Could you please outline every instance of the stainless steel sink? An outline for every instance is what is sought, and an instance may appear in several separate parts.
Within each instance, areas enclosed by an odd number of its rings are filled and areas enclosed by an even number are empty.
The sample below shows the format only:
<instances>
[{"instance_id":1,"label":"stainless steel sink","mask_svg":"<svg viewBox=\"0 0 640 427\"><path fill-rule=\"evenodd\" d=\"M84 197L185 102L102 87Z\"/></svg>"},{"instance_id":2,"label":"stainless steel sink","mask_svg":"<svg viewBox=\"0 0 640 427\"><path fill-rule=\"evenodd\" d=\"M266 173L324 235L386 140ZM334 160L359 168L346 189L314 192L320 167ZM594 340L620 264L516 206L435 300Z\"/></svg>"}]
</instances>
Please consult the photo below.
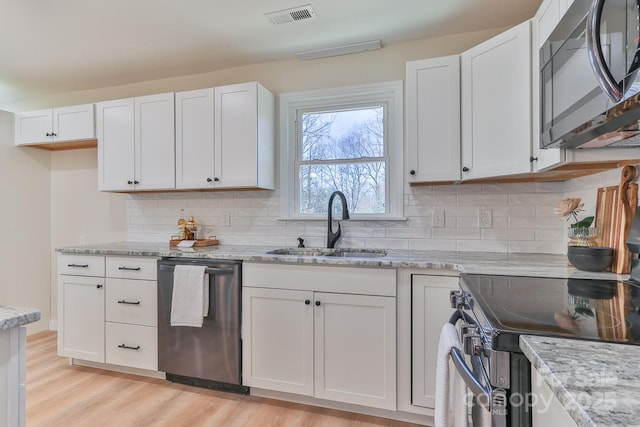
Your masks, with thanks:
<instances>
[{"instance_id":1,"label":"stainless steel sink","mask_svg":"<svg viewBox=\"0 0 640 427\"><path fill-rule=\"evenodd\" d=\"M267 252L266 254L308 257L317 257L321 256L326 257L338 257L361 258L383 257L387 255L386 251L379 249L338 248L334 249L324 248L282 248Z\"/></svg>"}]
</instances>

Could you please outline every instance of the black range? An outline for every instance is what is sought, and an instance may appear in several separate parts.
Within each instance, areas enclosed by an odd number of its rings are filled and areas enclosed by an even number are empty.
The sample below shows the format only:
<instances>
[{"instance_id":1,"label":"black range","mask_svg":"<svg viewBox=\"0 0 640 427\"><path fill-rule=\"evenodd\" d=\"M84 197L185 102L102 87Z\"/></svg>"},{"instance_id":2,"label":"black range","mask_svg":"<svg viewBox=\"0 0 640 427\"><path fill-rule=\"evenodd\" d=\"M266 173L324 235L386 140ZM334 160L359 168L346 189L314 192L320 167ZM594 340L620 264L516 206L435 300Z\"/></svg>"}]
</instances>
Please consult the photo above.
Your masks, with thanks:
<instances>
[{"instance_id":1,"label":"black range","mask_svg":"<svg viewBox=\"0 0 640 427\"><path fill-rule=\"evenodd\" d=\"M474 318L482 328L486 338L490 339L490 346L495 350L519 352L518 336L524 334L572 338L620 343L640 344L640 285L627 281L587 279L462 274L460 284Z\"/></svg>"}]
</instances>

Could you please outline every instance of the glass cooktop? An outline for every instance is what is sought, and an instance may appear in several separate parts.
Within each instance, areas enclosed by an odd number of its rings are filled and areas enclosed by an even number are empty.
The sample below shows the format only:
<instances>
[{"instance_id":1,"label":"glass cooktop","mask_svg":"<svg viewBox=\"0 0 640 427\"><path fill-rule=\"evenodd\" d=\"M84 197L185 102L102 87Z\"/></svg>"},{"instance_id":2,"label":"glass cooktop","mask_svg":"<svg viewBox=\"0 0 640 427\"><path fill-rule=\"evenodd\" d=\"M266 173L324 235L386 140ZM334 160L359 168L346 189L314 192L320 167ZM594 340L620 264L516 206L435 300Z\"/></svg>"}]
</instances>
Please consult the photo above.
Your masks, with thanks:
<instances>
[{"instance_id":1,"label":"glass cooktop","mask_svg":"<svg viewBox=\"0 0 640 427\"><path fill-rule=\"evenodd\" d=\"M523 334L564 337L640 345L640 286L634 283L612 280L552 278L461 274L461 288L473 297L472 311L475 318L485 331L491 334L493 349L519 352L518 335Z\"/></svg>"}]
</instances>

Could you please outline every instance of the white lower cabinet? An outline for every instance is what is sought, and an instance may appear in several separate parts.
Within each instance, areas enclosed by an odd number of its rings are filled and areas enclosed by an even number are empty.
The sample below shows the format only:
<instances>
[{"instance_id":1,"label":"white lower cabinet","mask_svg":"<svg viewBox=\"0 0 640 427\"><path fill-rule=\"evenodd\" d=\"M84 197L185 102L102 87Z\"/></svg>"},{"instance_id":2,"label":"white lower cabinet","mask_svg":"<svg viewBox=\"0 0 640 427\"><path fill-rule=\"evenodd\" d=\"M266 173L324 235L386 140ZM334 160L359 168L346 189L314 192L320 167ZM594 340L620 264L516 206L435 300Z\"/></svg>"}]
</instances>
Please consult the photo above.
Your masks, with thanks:
<instances>
[{"instance_id":1,"label":"white lower cabinet","mask_svg":"<svg viewBox=\"0 0 640 427\"><path fill-rule=\"evenodd\" d=\"M313 292L277 289L253 288L243 288L243 329L249 333L243 338L243 383L250 386L310 396L314 395L313 378L314 374L313 363L314 332L313 327Z\"/></svg>"},{"instance_id":2,"label":"white lower cabinet","mask_svg":"<svg viewBox=\"0 0 640 427\"><path fill-rule=\"evenodd\" d=\"M412 404L419 407L435 408L435 384L437 349L441 328L449 319L453 311L448 303L450 291L458 288L458 277L425 275L413 274L412 279Z\"/></svg>"},{"instance_id":3,"label":"white lower cabinet","mask_svg":"<svg viewBox=\"0 0 640 427\"><path fill-rule=\"evenodd\" d=\"M105 277L60 274L58 278L59 305L58 312L59 319L58 334L58 355L96 362L104 362L104 302L105 298L104 291ZM102 264L102 275L104 270L104 257L96 257L93 263L85 262L86 257L79 257L59 256L59 271L64 271L61 264L81 267L74 267L90 270L93 264Z\"/></svg>"},{"instance_id":4,"label":"white lower cabinet","mask_svg":"<svg viewBox=\"0 0 640 427\"><path fill-rule=\"evenodd\" d=\"M533 407L532 418L533 427L561 426L566 427L577 427L577 424L562 405L562 404L542 378L538 373L535 368L532 368L531 373Z\"/></svg>"},{"instance_id":5,"label":"white lower cabinet","mask_svg":"<svg viewBox=\"0 0 640 427\"><path fill-rule=\"evenodd\" d=\"M315 340L315 397L331 400L395 410L396 359L395 332L395 297L390 297L328 293L314 293L315 314L314 325Z\"/></svg>"},{"instance_id":6,"label":"white lower cabinet","mask_svg":"<svg viewBox=\"0 0 640 427\"><path fill-rule=\"evenodd\" d=\"M392 410L396 410L396 321L395 270L336 267L323 267L256 264L243 264L243 383L248 386L309 396L328 400ZM366 288L370 279L373 289L388 288L387 295L362 295L353 293L357 287ZM323 291L323 282L329 288L343 288L345 293Z\"/></svg>"},{"instance_id":7,"label":"white lower cabinet","mask_svg":"<svg viewBox=\"0 0 640 427\"><path fill-rule=\"evenodd\" d=\"M26 328L22 326L0 331L0 427L24 427L26 422L25 402L26 396Z\"/></svg>"},{"instance_id":8,"label":"white lower cabinet","mask_svg":"<svg viewBox=\"0 0 640 427\"><path fill-rule=\"evenodd\" d=\"M58 277L59 307L58 354L75 359L157 371L157 298L156 259L139 257L110 257L60 254L58 260Z\"/></svg>"},{"instance_id":9,"label":"white lower cabinet","mask_svg":"<svg viewBox=\"0 0 640 427\"><path fill-rule=\"evenodd\" d=\"M157 328L132 324L127 324L111 322L107 322L105 326L105 340L106 352L105 359L107 363L149 370L157 370Z\"/></svg>"}]
</instances>

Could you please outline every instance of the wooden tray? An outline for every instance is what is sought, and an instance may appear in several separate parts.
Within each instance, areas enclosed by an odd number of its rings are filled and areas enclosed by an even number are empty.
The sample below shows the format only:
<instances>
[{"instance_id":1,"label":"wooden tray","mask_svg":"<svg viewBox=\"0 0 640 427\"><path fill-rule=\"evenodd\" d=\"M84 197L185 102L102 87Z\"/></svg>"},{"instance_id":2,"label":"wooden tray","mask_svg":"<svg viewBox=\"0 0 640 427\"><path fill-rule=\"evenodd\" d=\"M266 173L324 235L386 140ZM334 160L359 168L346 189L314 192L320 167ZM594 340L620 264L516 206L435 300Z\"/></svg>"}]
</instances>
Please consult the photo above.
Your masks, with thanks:
<instances>
[{"instance_id":1,"label":"wooden tray","mask_svg":"<svg viewBox=\"0 0 640 427\"><path fill-rule=\"evenodd\" d=\"M219 244L219 241L216 239L197 239L192 247L198 247L215 246ZM170 247L175 247L183 240L170 240Z\"/></svg>"}]
</instances>

